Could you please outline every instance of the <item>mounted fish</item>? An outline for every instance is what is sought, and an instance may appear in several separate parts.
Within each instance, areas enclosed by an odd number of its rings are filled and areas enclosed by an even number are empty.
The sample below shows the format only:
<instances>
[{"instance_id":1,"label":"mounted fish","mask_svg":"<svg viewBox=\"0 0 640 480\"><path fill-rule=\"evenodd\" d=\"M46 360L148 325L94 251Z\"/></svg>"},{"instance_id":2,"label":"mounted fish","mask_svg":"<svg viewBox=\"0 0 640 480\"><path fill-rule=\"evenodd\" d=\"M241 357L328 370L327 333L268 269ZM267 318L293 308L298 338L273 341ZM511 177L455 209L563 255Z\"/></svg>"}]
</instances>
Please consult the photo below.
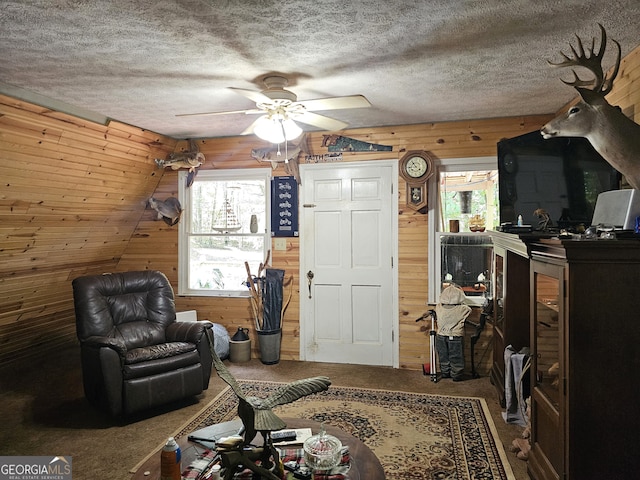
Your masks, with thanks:
<instances>
[{"instance_id":1,"label":"mounted fish","mask_svg":"<svg viewBox=\"0 0 640 480\"><path fill-rule=\"evenodd\" d=\"M151 197L148 201L149 206L157 212L157 220L161 219L170 226L176 225L179 221L183 210L178 199L174 197L169 197L163 201L158 200L153 197Z\"/></svg>"},{"instance_id":2,"label":"mounted fish","mask_svg":"<svg viewBox=\"0 0 640 480\"><path fill-rule=\"evenodd\" d=\"M206 161L204 154L200 153L197 145L194 140L189 140L189 151L175 152L170 154L166 160L158 159L154 159L159 169L169 167L173 170L177 170L181 168L186 168L189 172L186 179L186 186L191 187L199 168Z\"/></svg>"},{"instance_id":3,"label":"mounted fish","mask_svg":"<svg viewBox=\"0 0 640 480\"><path fill-rule=\"evenodd\" d=\"M270 162L273 169L277 168L279 163L284 163L285 172L289 175L294 176L298 184L301 184L299 172L298 158L301 152L309 156L309 151L306 134L303 134L298 144L287 143L284 148L284 152L280 145L258 149L251 149L251 157L260 162Z\"/></svg>"}]
</instances>

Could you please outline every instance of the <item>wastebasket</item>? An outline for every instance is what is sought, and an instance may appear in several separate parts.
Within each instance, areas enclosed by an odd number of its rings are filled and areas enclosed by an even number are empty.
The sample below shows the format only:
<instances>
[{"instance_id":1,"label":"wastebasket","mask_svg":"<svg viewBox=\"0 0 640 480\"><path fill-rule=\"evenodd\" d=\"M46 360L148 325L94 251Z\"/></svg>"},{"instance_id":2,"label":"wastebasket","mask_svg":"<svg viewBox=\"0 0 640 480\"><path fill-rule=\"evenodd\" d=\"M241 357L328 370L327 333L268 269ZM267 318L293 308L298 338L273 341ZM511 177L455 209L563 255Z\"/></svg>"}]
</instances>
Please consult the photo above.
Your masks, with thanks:
<instances>
[{"instance_id":1,"label":"wastebasket","mask_svg":"<svg viewBox=\"0 0 640 480\"><path fill-rule=\"evenodd\" d=\"M262 363L268 365L277 364L280 359L280 350L282 329L276 329L274 330L257 330L257 331Z\"/></svg>"}]
</instances>

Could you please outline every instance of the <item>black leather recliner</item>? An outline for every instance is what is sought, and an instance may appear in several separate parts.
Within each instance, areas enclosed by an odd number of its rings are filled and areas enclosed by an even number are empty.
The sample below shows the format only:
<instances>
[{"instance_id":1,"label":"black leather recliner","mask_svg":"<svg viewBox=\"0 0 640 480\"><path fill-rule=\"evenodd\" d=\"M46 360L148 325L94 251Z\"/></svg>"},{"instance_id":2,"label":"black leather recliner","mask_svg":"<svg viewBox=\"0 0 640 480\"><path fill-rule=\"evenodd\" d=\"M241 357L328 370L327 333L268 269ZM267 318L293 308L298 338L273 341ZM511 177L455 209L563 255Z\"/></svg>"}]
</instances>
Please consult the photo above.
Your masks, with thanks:
<instances>
[{"instance_id":1,"label":"black leather recliner","mask_svg":"<svg viewBox=\"0 0 640 480\"><path fill-rule=\"evenodd\" d=\"M81 360L85 395L89 402L115 416L128 414L199 394L208 388L212 365L206 330L213 327L209 321L177 322L173 290L166 276L159 271L138 271L79 277L72 281L75 307L77 335L81 345Z\"/></svg>"}]
</instances>

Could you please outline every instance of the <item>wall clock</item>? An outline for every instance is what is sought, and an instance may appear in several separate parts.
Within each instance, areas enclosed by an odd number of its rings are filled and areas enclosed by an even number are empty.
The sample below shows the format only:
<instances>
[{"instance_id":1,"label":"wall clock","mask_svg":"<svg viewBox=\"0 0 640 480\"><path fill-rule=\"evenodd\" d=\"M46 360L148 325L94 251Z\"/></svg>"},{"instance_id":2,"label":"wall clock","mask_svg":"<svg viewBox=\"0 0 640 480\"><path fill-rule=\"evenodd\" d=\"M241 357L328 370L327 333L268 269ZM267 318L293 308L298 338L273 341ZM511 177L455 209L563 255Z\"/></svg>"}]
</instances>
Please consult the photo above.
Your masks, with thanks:
<instances>
[{"instance_id":1,"label":"wall clock","mask_svg":"<svg viewBox=\"0 0 640 480\"><path fill-rule=\"evenodd\" d=\"M427 180L434 174L434 157L429 153L425 151L409 151L400 159L400 174L406 183L406 190L407 194L406 203L408 207L421 213L426 213L427 199Z\"/></svg>"},{"instance_id":2,"label":"wall clock","mask_svg":"<svg viewBox=\"0 0 640 480\"><path fill-rule=\"evenodd\" d=\"M434 172L434 159L427 151L409 151L404 155L400 161L400 174L407 183L409 185L419 185L425 183L428 178L431 177Z\"/></svg>"}]
</instances>

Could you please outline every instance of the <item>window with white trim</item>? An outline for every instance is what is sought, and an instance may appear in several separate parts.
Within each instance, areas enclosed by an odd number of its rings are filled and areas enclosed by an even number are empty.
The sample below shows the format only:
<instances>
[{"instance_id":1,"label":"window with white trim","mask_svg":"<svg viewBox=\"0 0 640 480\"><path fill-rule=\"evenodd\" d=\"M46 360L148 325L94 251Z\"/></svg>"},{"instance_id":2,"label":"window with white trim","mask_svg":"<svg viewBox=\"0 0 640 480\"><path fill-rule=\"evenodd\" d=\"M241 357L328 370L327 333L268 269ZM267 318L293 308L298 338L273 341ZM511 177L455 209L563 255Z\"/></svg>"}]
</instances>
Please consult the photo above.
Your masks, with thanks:
<instances>
[{"instance_id":1,"label":"window with white trim","mask_svg":"<svg viewBox=\"0 0 640 480\"><path fill-rule=\"evenodd\" d=\"M437 166L437 173L429 181L429 279L428 302L434 304L438 302L441 289L452 281L465 289L468 303L482 305L486 297L491 295L490 285L491 275L491 241L485 230L494 230L499 220L497 157L492 157L442 159ZM451 232L449 220L458 220L459 232Z\"/></svg>"},{"instance_id":2,"label":"window with white trim","mask_svg":"<svg viewBox=\"0 0 640 480\"><path fill-rule=\"evenodd\" d=\"M201 170L190 187L185 186L186 172L179 172L179 199L184 210L179 226L179 272L178 295L231 296L248 296L246 261L252 272L257 272L259 266L265 259L270 246L270 197L269 192L271 169L254 169L220 170Z\"/></svg>"}]
</instances>

